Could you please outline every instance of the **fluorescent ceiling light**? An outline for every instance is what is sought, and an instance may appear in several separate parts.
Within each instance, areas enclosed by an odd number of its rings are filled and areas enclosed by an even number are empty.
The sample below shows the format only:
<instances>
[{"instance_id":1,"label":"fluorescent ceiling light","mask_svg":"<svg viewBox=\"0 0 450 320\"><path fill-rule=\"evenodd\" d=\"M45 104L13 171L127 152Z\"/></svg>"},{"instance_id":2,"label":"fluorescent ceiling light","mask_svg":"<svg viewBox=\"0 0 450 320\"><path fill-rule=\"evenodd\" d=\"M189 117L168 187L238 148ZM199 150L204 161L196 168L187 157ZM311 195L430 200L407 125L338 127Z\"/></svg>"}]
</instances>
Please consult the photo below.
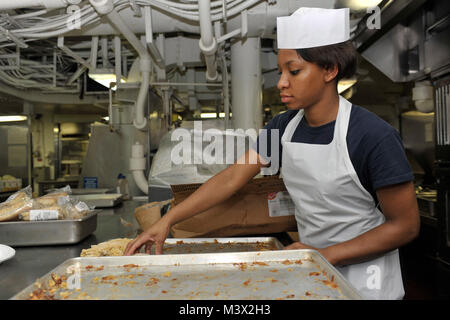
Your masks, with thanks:
<instances>
[{"instance_id":1,"label":"fluorescent ceiling light","mask_svg":"<svg viewBox=\"0 0 450 320\"><path fill-rule=\"evenodd\" d=\"M0 116L0 122L12 122L25 121L27 120L27 116L19 115L16 115L12 116Z\"/></svg>"},{"instance_id":2,"label":"fluorescent ceiling light","mask_svg":"<svg viewBox=\"0 0 450 320\"><path fill-rule=\"evenodd\" d=\"M89 77L100 84L109 89L111 83L115 83L116 81L116 75L112 69L96 69L95 71L91 71L88 73ZM122 83L126 83L126 79L122 76L120 82ZM115 86L110 89L116 91L117 86Z\"/></svg>"},{"instance_id":3,"label":"fluorescent ceiling light","mask_svg":"<svg viewBox=\"0 0 450 320\"><path fill-rule=\"evenodd\" d=\"M338 93L340 94L342 93L354 85L357 81L356 79L347 79L339 81L338 86Z\"/></svg>"},{"instance_id":4,"label":"fluorescent ceiling light","mask_svg":"<svg viewBox=\"0 0 450 320\"><path fill-rule=\"evenodd\" d=\"M200 116L202 118L217 118L217 113L201 113ZM223 113L219 113L219 117L222 118L226 117L225 116L225 113L221 112ZM230 116L232 115L230 112Z\"/></svg>"}]
</instances>

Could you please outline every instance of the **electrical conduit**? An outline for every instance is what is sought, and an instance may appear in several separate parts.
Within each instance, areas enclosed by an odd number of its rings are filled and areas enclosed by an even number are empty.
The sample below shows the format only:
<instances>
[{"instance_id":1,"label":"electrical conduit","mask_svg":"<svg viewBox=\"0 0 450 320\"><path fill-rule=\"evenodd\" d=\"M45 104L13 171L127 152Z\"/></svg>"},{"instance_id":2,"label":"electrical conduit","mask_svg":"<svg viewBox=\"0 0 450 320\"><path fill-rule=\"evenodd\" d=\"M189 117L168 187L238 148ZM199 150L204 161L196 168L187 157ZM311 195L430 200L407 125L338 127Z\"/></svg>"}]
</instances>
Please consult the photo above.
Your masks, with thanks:
<instances>
[{"instance_id":1,"label":"electrical conduit","mask_svg":"<svg viewBox=\"0 0 450 320\"><path fill-rule=\"evenodd\" d=\"M133 123L136 128L140 130L143 130L147 128L147 120L144 115L145 103L148 93L150 78L151 65L150 56L146 48L128 27L114 8L113 0L90 0L90 2L100 15L105 15L112 26L119 30L122 34L134 48L138 52L140 61L142 80L136 104L136 114ZM132 146L132 156L130 159L130 170L132 173L134 181L141 191L148 195L148 182L144 174L146 163L144 156L144 150L143 145L137 142L136 144Z\"/></svg>"},{"instance_id":2,"label":"electrical conduit","mask_svg":"<svg viewBox=\"0 0 450 320\"><path fill-rule=\"evenodd\" d=\"M132 154L130 160L130 171L132 172L133 178L136 184L143 193L148 194L148 182L144 174L145 166L146 168L146 163L144 155L144 146L137 141L132 147Z\"/></svg>"},{"instance_id":3,"label":"electrical conduit","mask_svg":"<svg viewBox=\"0 0 450 320\"><path fill-rule=\"evenodd\" d=\"M120 16L114 8L113 0L90 0L91 5L93 6L100 15L105 15L112 26L119 30L122 34L139 54L142 80L136 104L136 114L133 123L136 128L140 130L145 130L147 127L147 120L144 115L146 98L147 98L150 81L151 62L151 58L146 48L124 22Z\"/></svg>"},{"instance_id":4,"label":"electrical conduit","mask_svg":"<svg viewBox=\"0 0 450 320\"><path fill-rule=\"evenodd\" d=\"M199 0L198 4L199 6L200 27L200 31L201 37L199 43L200 49L204 55L207 69L206 76L207 81L217 81L218 75L215 55L217 50L217 43L213 35L213 31L210 10L211 5L210 0Z\"/></svg>"}]
</instances>

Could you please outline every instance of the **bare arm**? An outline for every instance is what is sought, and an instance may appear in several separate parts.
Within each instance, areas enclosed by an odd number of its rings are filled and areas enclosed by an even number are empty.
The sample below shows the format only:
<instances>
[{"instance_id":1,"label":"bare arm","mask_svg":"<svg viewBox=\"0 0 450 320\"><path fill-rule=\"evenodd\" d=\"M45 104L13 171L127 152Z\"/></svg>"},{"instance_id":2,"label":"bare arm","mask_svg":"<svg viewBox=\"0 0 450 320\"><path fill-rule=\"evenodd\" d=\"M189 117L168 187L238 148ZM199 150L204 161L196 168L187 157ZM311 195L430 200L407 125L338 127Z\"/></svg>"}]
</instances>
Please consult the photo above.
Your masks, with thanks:
<instances>
[{"instance_id":1,"label":"bare arm","mask_svg":"<svg viewBox=\"0 0 450 320\"><path fill-rule=\"evenodd\" d=\"M168 224L173 225L208 209L224 201L232 196L237 191L243 187L251 179L261 171L262 164L258 159L258 155L252 148L242 157L245 157L245 164L240 164L236 163L230 166L213 177L206 182L191 195L186 199L175 207L169 213L164 216Z\"/></svg>"},{"instance_id":2,"label":"bare arm","mask_svg":"<svg viewBox=\"0 0 450 320\"><path fill-rule=\"evenodd\" d=\"M250 148L237 163L230 166L211 178L186 199L173 208L156 223L137 238L129 243L123 255L134 254L142 245L146 244L146 252L149 253L152 245L156 244L156 254L162 253L162 247L171 226L206 210L228 199L251 179L260 172L260 169L265 166L261 161L257 152Z\"/></svg>"},{"instance_id":3,"label":"bare arm","mask_svg":"<svg viewBox=\"0 0 450 320\"><path fill-rule=\"evenodd\" d=\"M331 264L338 265L352 264L372 259L394 249L398 248L411 241L418 235L420 228L420 220L415 192L413 183L410 182L379 189L377 195L386 218L385 222L379 226L353 239L325 248L318 249ZM297 242L287 249L298 249L309 247Z\"/></svg>"}]
</instances>

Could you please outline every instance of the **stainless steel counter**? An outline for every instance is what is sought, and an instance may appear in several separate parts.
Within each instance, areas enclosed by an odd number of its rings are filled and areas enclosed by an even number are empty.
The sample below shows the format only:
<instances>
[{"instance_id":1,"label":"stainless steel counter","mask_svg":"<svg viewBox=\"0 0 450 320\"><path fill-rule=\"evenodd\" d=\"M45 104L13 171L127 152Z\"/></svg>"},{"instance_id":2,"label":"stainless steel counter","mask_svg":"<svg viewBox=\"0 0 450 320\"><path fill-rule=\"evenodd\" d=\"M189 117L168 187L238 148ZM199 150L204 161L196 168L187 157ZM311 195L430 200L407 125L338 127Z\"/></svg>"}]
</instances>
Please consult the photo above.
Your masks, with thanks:
<instances>
[{"instance_id":1,"label":"stainless steel counter","mask_svg":"<svg viewBox=\"0 0 450 320\"><path fill-rule=\"evenodd\" d=\"M117 238L133 238L137 235L139 227L137 222L134 218L134 209L146 202L132 201L126 201L116 207L109 209L103 209L98 215L98 219L97 230L91 235L77 244L73 245L26 247L15 247L16 255L11 259L0 264L0 300L8 299L26 287L34 282L37 278L41 277L68 259L78 257L82 249L90 248L91 245Z\"/></svg>"}]
</instances>

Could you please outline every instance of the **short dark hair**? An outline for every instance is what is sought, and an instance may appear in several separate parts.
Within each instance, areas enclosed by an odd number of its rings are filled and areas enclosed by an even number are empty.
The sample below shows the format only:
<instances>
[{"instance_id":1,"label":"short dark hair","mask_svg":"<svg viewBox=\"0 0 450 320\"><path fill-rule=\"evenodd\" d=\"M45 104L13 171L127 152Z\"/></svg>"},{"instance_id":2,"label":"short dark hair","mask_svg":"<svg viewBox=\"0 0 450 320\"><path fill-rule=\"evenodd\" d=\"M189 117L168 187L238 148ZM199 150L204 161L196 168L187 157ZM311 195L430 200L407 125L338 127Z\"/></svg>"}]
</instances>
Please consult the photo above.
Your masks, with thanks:
<instances>
[{"instance_id":1,"label":"short dark hair","mask_svg":"<svg viewBox=\"0 0 450 320\"><path fill-rule=\"evenodd\" d=\"M357 53L351 41L344 42L330 45L296 50L297 52L305 61L317 64L319 66L325 69L330 69L336 64L338 68L338 73L335 79L338 81L345 78L350 78L354 76L356 72L358 62Z\"/></svg>"}]
</instances>

